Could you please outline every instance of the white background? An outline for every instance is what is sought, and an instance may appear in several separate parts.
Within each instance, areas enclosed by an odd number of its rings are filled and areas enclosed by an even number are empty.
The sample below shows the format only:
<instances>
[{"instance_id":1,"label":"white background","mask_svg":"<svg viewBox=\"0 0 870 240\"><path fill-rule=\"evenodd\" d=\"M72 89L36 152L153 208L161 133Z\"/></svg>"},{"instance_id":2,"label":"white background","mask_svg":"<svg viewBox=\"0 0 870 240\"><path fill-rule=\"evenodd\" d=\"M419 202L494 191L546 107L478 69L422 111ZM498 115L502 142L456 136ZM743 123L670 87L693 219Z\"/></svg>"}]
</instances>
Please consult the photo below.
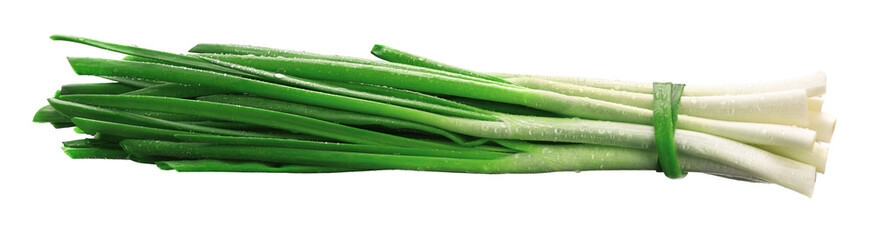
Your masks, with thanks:
<instances>
[{"instance_id":1,"label":"white background","mask_svg":"<svg viewBox=\"0 0 870 240\"><path fill-rule=\"evenodd\" d=\"M702 2L604 1L600 3L552 3L538 0L528 4L433 1L417 4L398 2L352 2L288 3L248 1L189 3L177 1L138 3L71 1L48 3L13 1L1 5L2 39L2 158L0 166L0 239L279 239L297 237L304 239L485 239L500 238L517 239L603 237L611 238L816 239L821 237L867 239L870 209L867 145L867 90L870 85L870 9L864 5L832 1L744 1ZM313 175L205 173L176 173L126 161L70 160L60 151L60 142L80 137L44 124L30 123L31 116L63 84L96 81L92 78L75 76L65 61L66 56L121 57L95 48L47 39L52 34L69 34L181 53L200 42L245 44L365 57L372 44L380 43L474 70L609 78L642 81L671 81L691 84L742 83L789 78L821 70L828 73L829 90L823 111L838 114L839 122L830 153L827 174L819 175L813 199L771 184L752 184L696 174L675 181L653 172L596 172L523 175L483 175L392 171Z\"/></svg>"}]
</instances>

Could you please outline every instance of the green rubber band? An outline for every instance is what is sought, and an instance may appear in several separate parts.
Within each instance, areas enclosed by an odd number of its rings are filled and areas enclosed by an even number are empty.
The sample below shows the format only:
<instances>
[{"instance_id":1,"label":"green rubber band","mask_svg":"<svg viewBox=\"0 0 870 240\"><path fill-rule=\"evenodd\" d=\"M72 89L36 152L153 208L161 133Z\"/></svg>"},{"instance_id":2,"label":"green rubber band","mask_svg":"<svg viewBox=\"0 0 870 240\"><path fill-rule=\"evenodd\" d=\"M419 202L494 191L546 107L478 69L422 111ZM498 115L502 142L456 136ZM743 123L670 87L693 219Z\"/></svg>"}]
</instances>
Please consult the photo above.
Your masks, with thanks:
<instances>
[{"instance_id":1,"label":"green rubber band","mask_svg":"<svg viewBox=\"0 0 870 240\"><path fill-rule=\"evenodd\" d=\"M679 104L684 85L668 83L656 82L654 85L654 98L653 105L654 127L656 148L659 156L658 161L660 168L668 178L676 179L684 177L687 173L680 168L677 158L676 148L674 143L675 127L677 120Z\"/></svg>"}]
</instances>

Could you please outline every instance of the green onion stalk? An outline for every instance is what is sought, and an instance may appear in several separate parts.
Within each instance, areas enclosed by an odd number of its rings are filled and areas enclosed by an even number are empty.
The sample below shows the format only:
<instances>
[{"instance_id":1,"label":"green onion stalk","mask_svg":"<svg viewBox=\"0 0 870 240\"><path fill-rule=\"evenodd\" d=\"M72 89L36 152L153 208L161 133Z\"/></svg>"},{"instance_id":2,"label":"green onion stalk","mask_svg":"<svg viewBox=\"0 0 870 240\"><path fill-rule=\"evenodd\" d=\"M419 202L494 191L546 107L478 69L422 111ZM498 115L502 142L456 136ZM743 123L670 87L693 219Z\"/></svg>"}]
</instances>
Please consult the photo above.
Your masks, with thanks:
<instances>
[{"instance_id":1,"label":"green onion stalk","mask_svg":"<svg viewBox=\"0 0 870 240\"><path fill-rule=\"evenodd\" d=\"M214 171L316 173L386 170L392 169L476 173L537 173L563 171L618 170L662 170L656 145L658 117L652 86L609 80L581 81L576 79L513 74L488 74L462 69L377 44L371 53L384 61L240 45L198 44L187 54L176 54L56 34L52 39L84 44L129 55L122 60L70 57L69 62L76 74L104 77L113 83L65 85L34 117L34 122L48 122L57 127L70 127L94 137L65 144L64 151L72 158L128 159L178 171ZM686 86L684 97L676 96L671 126L675 163L663 166L669 171L700 172L749 181L773 182L808 196L812 194L816 173L824 171L828 142L836 119L812 108L821 101L811 99L824 93L824 83L808 78L799 84L781 84L751 88L733 87L709 88Z\"/></svg>"}]
</instances>

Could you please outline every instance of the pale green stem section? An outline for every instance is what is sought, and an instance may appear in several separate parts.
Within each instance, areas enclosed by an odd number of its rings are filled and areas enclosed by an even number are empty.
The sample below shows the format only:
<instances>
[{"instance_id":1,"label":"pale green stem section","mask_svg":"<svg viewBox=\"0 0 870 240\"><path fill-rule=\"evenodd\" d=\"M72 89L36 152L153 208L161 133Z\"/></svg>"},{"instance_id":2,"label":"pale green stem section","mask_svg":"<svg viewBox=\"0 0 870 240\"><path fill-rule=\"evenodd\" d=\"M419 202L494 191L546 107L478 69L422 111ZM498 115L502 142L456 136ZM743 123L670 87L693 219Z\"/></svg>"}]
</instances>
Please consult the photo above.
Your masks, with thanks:
<instances>
[{"instance_id":1,"label":"pale green stem section","mask_svg":"<svg viewBox=\"0 0 870 240\"><path fill-rule=\"evenodd\" d=\"M710 157L703 157L750 173L762 179L779 184L808 196L812 195L815 182L816 171L813 166L773 154L766 151L737 142L696 132L676 130L675 143L679 150L686 154L700 157L705 155Z\"/></svg>"},{"instance_id":2,"label":"pale green stem section","mask_svg":"<svg viewBox=\"0 0 870 240\"><path fill-rule=\"evenodd\" d=\"M566 171L615 170L656 170L658 154L654 151L584 144L577 145L534 145L523 152L504 157L511 160L505 168L511 169L515 172L543 172ZM682 169L688 171L722 175L750 180L757 180L753 175L737 169L711 161L682 154L678 159Z\"/></svg>"},{"instance_id":3,"label":"pale green stem section","mask_svg":"<svg viewBox=\"0 0 870 240\"><path fill-rule=\"evenodd\" d=\"M825 100L821 97L811 97L807 99L808 111L813 111L820 112L822 108L824 101Z\"/></svg>"},{"instance_id":4,"label":"pale green stem section","mask_svg":"<svg viewBox=\"0 0 870 240\"><path fill-rule=\"evenodd\" d=\"M486 138L553 141L586 143L643 149L651 149L655 148L653 127L645 125L575 119L521 117L523 118L506 118L504 122L488 122L459 119L454 118L453 127L449 130ZM677 130L675 136L675 144L680 153L714 161L749 173L765 180L779 184L807 195L811 195L815 179L815 167L788 159L736 141L692 131Z\"/></svg>"},{"instance_id":5,"label":"pale green stem section","mask_svg":"<svg viewBox=\"0 0 870 240\"><path fill-rule=\"evenodd\" d=\"M826 92L826 75L822 72L818 72L795 78L777 81L753 84L715 85L687 85L682 96L702 96L735 95L782 91L797 89L805 89L809 97L820 96ZM593 87L623 91L652 94L653 91L652 84L646 83L604 79L575 77L549 76L497 73L488 73L490 75L502 78L521 77L530 77L553 81Z\"/></svg>"},{"instance_id":6,"label":"pale green stem section","mask_svg":"<svg viewBox=\"0 0 870 240\"><path fill-rule=\"evenodd\" d=\"M681 129L700 132L727 138L750 144L759 144L775 146L789 147L799 149L811 149L817 135L815 131L797 127L774 124L735 122L724 121L701 118L680 114L677 127Z\"/></svg>"},{"instance_id":7,"label":"pale green stem section","mask_svg":"<svg viewBox=\"0 0 870 240\"><path fill-rule=\"evenodd\" d=\"M773 124L723 121L690 116L686 115L680 115L676 127L680 129L696 131L723 137L751 144L769 145L811 149L816 137L816 132L810 130L796 127ZM524 95L524 105L531 107L567 115L593 119L602 119L639 124L653 124L653 114L651 110L583 97L570 96L549 91L528 89Z\"/></svg>"},{"instance_id":8,"label":"pale green stem section","mask_svg":"<svg viewBox=\"0 0 870 240\"><path fill-rule=\"evenodd\" d=\"M826 168L826 164L828 152L828 146L822 143L816 142L811 150L772 146L766 146L760 145L756 147L781 156L785 157L808 164L814 166L819 173L824 173Z\"/></svg>"},{"instance_id":9,"label":"pale green stem section","mask_svg":"<svg viewBox=\"0 0 870 240\"><path fill-rule=\"evenodd\" d=\"M679 109L680 113L694 116L719 120L793 125L804 127L808 126L808 110L806 92L802 89L784 91L724 96L683 96ZM550 91L572 96L584 97L652 110L653 98L651 94L612 90L527 77L517 77L504 79L518 85L535 89Z\"/></svg>"},{"instance_id":10,"label":"pale green stem section","mask_svg":"<svg viewBox=\"0 0 870 240\"><path fill-rule=\"evenodd\" d=\"M812 111L809 114L809 129L817 132L818 136L818 140L824 142L830 142L835 128L837 119L834 115L827 113Z\"/></svg>"},{"instance_id":11,"label":"pale green stem section","mask_svg":"<svg viewBox=\"0 0 870 240\"><path fill-rule=\"evenodd\" d=\"M792 125L803 127L809 124L807 100L805 89L796 89L795 90L726 96L683 97L680 103L680 113L693 116L729 121L764 123L787 125Z\"/></svg>"}]
</instances>

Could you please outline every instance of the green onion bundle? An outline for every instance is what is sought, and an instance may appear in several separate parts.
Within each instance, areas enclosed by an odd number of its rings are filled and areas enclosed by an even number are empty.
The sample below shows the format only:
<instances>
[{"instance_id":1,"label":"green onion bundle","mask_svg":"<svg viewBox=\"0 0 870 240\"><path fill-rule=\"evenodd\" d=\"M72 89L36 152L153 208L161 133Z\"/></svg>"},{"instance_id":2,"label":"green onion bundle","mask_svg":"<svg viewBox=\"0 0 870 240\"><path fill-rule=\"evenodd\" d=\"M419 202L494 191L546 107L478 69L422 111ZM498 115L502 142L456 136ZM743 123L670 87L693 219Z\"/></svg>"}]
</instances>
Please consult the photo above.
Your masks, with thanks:
<instances>
[{"instance_id":1,"label":"green onion bundle","mask_svg":"<svg viewBox=\"0 0 870 240\"><path fill-rule=\"evenodd\" d=\"M198 171L320 173L395 169L473 173L537 173L563 171L616 170L659 170L676 179L688 172L701 172L740 180L775 183L808 196L812 194L816 173L824 172L827 150L836 119L820 111L827 82L822 72L779 82L743 85L702 86L640 83L600 79L473 72L377 44L370 52L384 61L240 45L198 44L187 54L176 54L56 34L52 39L79 43L129 55L122 60L69 57L69 62L76 74L102 77L113 82L64 85L34 117L34 122L47 122L58 128L74 127L75 131L93 136L64 143L63 151L72 158L127 159L181 172Z\"/></svg>"}]
</instances>

